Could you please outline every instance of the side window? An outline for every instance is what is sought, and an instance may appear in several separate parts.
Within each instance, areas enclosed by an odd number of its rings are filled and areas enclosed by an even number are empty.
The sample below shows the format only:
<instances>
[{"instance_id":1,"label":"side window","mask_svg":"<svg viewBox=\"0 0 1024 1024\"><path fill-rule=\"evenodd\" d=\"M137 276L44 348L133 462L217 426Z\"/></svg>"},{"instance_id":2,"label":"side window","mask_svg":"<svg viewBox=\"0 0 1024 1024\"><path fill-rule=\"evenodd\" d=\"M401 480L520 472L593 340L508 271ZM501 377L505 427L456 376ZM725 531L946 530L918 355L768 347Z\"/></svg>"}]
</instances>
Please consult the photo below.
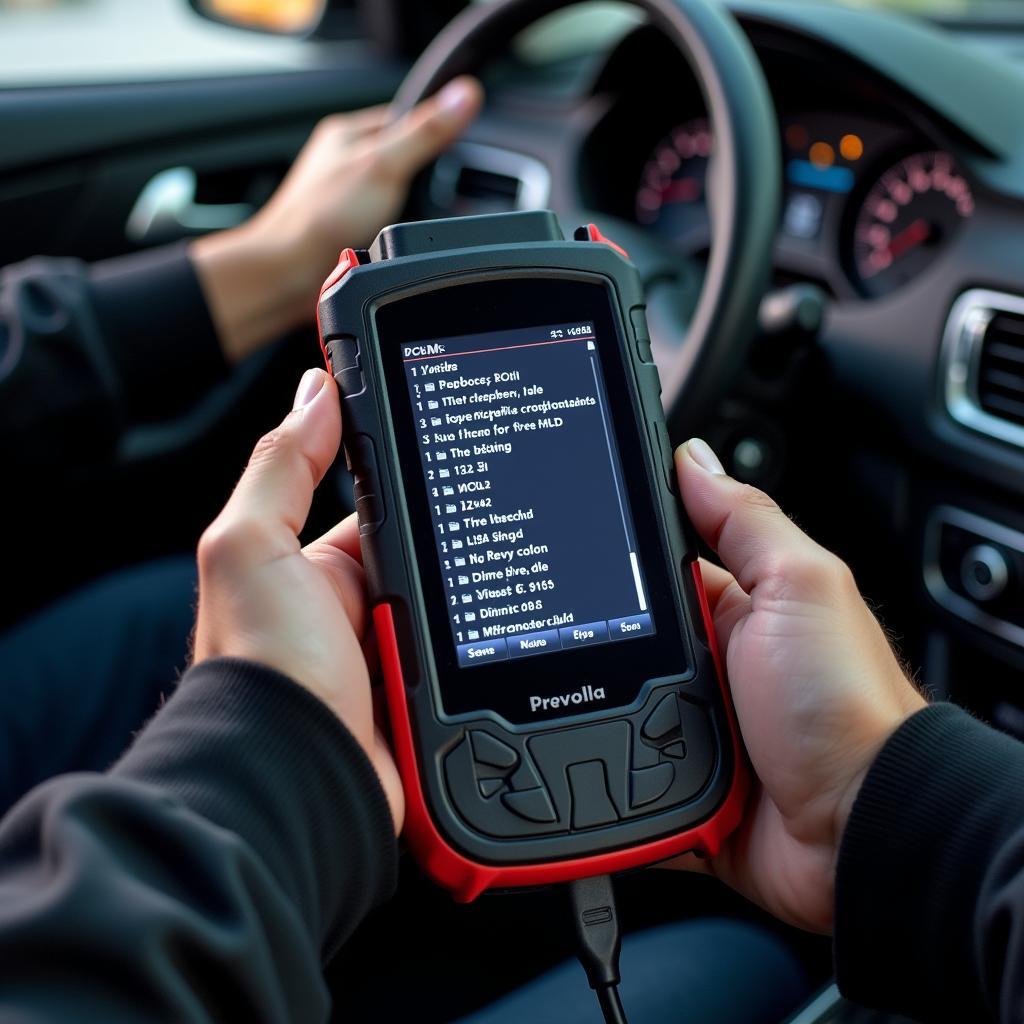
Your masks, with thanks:
<instances>
[{"instance_id":1,"label":"side window","mask_svg":"<svg viewBox=\"0 0 1024 1024\"><path fill-rule=\"evenodd\" d=\"M295 70L338 64L337 48L290 37L278 37L224 26L204 19L191 10L187 0L0 0L0 87L94 84Z\"/></svg>"}]
</instances>

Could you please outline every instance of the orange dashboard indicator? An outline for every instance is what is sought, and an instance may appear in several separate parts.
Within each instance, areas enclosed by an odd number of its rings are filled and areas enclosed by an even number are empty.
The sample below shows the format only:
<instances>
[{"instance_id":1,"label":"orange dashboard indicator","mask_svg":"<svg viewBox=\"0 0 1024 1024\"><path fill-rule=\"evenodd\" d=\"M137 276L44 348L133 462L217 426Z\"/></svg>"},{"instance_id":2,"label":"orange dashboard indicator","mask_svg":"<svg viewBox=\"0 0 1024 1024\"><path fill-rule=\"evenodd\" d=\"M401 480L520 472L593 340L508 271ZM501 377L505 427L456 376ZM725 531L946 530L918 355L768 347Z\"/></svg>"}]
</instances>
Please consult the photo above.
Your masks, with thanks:
<instances>
[{"instance_id":1,"label":"orange dashboard indicator","mask_svg":"<svg viewBox=\"0 0 1024 1024\"><path fill-rule=\"evenodd\" d=\"M835 155L832 146L824 142L818 141L811 145L809 155L811 163L818 167L829 167L834 163Z\"/></svg>"},{"instance_id":2,"label":"orange dashboard indicator","mask_svg":"<svg viewBox=\"0 0 1024 1024\"><path fill-rule=\"evenodd\" d=\"M864 145L862 140L858 135L850 133L843 136L840 141L839 148L841 156L848 161L856 161L863 155L864 149Z\"/></svg>"}]
</instances>

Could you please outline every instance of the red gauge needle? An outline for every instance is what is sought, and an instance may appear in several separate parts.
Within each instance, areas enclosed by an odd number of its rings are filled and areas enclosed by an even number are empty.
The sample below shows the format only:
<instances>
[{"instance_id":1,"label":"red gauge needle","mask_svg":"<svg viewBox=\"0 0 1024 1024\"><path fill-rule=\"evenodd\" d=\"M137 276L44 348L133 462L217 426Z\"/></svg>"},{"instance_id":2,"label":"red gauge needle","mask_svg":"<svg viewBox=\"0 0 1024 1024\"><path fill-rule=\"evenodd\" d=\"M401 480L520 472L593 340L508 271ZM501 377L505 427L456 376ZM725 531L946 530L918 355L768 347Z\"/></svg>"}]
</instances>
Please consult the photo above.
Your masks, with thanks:
<instances>
[{"instance_id":1,"label":"red gauge needle","mask_svg":"<svg viewBox=\"0 0 1024 1024\"><path fill-rule=\"evenodd\" d=\"M923 218L919 218L910 224L892 239L888 247L888 252L893 262L903 255L928 239L932 232L932 224Z\"/></svg>"},{"instance_id":2,"label":"red gauge needle","mask_svg":"<svg viewBox=\"0 0 1024 1024\"><path fill-rule=\"evenodd\" d=\"M683 178L672 181L663 188L661 192L662 202L693 202L699 198L701 191L701 182L695 178Z\"/></svg>"}]
</instances>

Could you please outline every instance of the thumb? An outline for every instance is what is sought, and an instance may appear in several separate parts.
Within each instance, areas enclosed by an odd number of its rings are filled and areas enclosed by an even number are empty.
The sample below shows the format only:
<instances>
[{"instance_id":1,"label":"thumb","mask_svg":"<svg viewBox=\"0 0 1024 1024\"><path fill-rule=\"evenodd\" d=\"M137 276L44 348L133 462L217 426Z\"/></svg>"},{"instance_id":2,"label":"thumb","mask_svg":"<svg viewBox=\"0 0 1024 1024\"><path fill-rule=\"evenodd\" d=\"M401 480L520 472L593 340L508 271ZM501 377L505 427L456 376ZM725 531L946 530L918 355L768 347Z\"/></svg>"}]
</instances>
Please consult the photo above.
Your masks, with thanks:
<instances>
[{"instance_id":1,"label":"thumb","mask_svg":"<svg viewBox=\"0 0 1024 1024\"><path fill-rule=\"evenodd\" d=\"M239 483L211 530L235 539L238 558L260 562L299 550L298 536L306 521L315 489L335 458L341 441L340 405L334 380L323 369L309 369L302 377L294 400L293 409L279 426L259 440Z\"/></svg>"},{"instance_id":2,"label":"thumb","mask_svg":"<svg viewBox=\"0 0 1024 1024\"><path fill-rule=\"evenodd\" d=\"M410 178L422 167L435 158L460 136L480 111L483 100L483 91L479 81L469 76L462 76L450 82L436 94L420 103L412 110L383 130L374 142L379 148L380 164L390 176L403 180Z\"/></svg>"},{"instance_id":3,"label":"thumb","mask_svg":"<svg viewBox=\"0 0 1024 1024\"><path fill-rule=\"evenodd\" d=\"M756 587L779 585L794 597L811 598L820 592L844 566L842 562L803 533L764 492L729 477L712 449L701 439L692 439L676 450L675 459L681 494L688 514L699 534L717 554L745 592L751 595Z\"/></svg>"}]
</instances>

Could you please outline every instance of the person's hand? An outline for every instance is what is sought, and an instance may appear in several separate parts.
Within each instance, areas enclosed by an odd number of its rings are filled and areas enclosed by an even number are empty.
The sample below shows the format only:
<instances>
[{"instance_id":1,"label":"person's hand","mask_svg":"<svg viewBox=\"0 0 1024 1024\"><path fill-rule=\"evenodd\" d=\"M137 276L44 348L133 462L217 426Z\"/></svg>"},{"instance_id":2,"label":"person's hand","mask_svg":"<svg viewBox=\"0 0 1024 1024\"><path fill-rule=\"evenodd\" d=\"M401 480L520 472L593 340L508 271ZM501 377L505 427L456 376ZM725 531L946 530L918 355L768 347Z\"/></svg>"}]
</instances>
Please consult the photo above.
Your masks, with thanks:
<instances>
[{"instance_id":1,"label":"person's hand","mask_svg":"<svg viewBox=\"0 0 1024 1024\"><path fill-rule=\"evenodd\" d=\"M873 759L898 725L926 703L904 674L881 628L863 600L846 564L802 533L765 494L726 476L716 456L702 440L692 440L677 451L676 464L684 505L698 532L726 566L701 565L742 736L758 780L742 825L710 865L710 871L779 918L810 930L828 932L832 925L835 870L839 845L854 799ZM681 866L694 867L693 858L684 858Z\"/></svg>"},{"instance_id":2,"label":"person's hand","mask_svg":"<svg viewBox=\"0 0 1024 1024\"><path fill-rule=\"evenodd\" d=\"M476 79L461 77L396 121L385 106L324 118L318 125L280 186L262 210L239 228L202 237L192 243L191 254L227 359L236 361L289 330L312 319L319 289L344 247L366 247L379 229L399 215L414 175L455 141L469 125L482 106L482 90Z\"/></svg>"},{"instance_id":3,"label":"person's hand","mask_svg":"<svg viewBox=\"0 0 1024 1024\"><path fill-rule=\"evenodd\" d=\"M369 672L361 645L369 626L355 517L350 517L303 549L298 538L308 514L315 489L335 458L341 439L340 405L333 378L317 368L302 376L292 411L278 427L258 441L249 463L229 502L201 538L198 550L199 600L194 647L195 662L218 656L238 657L265 664L292 678L326 704L350 731L373 762L389 801L398 832L403 818L402 790L396 767L374 721Z\"/></svg>"}]
</instances>

